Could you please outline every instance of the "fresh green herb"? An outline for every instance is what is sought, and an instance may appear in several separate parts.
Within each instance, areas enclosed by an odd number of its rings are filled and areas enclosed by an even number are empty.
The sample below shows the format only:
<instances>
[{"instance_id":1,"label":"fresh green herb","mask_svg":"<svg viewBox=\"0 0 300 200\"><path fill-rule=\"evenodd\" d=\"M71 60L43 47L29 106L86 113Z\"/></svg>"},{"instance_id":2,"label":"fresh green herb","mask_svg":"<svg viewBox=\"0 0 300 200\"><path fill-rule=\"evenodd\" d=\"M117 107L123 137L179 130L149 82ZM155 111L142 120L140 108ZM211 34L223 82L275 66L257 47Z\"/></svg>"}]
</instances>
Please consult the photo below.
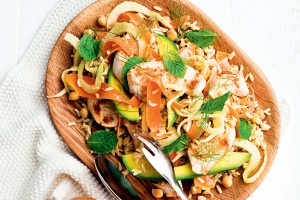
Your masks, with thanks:
<instances>
[{"instance_id":1,"label":"fresh green herb","mask_svg":"<svg viewBox=\"0 0 300 200\"><path fill-rule=\"evenodd\" d=\"M240 118L240 122L238 128L239 134L241 138L246 140L249 139L249 138L251 135L252 126L246 119L242 118Z\"/></svg>"},{"instance_id":2,"label":"fresh green herb","mask_svg":"<svg viewBox=\"0 0 300 200\"><path fill-rule=\"evenodd\" d=\"M207 161L214 161L220 159L222 150L219 146L216 140L211 140L211 141L203 143L200 145L198 145L197 152L194 154L191 155L193 156L200 160Z\"/></svg>"},{"instance_id":3,"label":"fresh green herb","mask_svg":"<svg viewBox=\"0 0 300 200\"><path fill-rule=\"evenodd\" d=\"M97 57L100 51L100 48L101 42L94 39L92 36L88 35L85 35L80 39L79 44L79 52L81 56L82 57L86 60L91 60Z\"/></svg>"},{"instance_id":4,"label":"fresh green herb","mask_svg":"<svg viewBox=\"0 0 300 200\"><path fill-rule=\"evenodd\" d=\"M126 61L126 62L123 69L122 74L123 85L128 92L129 88L127 78L127 74L132 67L143 62L145 62L145 59L139 56L134 56L130 58Z\"/></svg>"},{"instance_id":5,"label":"fresh green herb","mask_svg":"<svg viewBox=\"0 0 300 200\"><path fill-rule=\"evenodd\" d=\"M163 63L168 72L169 72L173 75L177 77L182 78L185 76L186 70L186 65L184 61L177 53L172 51L168 51L168 53L165 53L163 57Z\"/></svg>"},{"instance_id":6,"label":"fresh green herb","mask_svg":"<svg viewBox=\"0 0 300 200\"><path fill-rule=\"evenodd\" d=\"M191 42L202 48L208 47L209 46L214 43L216 35L217 36L218 36L217 34L209 30L204 29L204 30L195 31L189 32L187 32L184 34L187 39Z\"/></svg>"},{"instance_id":7,"label":"fresh green herb","mask_svg":"<svg viewBox=\"0 0 300 200\"><path fill-rule=\"evenodd\" d=\"M185 134L183 134L172 143L164 147L163 152L166 154L168 154L172 152L173 151L179 151L177 152L183 151L186 146L188 146L188 142L190 138Z\"/></svg>"},{"instance_id":8,"label":"fresh green herb","mask_svg":"<svg viewBox=\"0 0 300 200\"><path fill-rule=\"evenodd\" d=\"M208 101L203 104L200 108L201 111L207 114L210 114L217 111L222 111L224 107L225 103L231 94L231 92L227 92L221 96L214 99Z\"/></svg>"},{"instance_id":9,"label":"fresh green herb","mask_svg":"<svg viewBox=\"0 0 300 200\"><path fill-rule=\"evenodd\" d=\"M101 155L106 154L112 151L116 146L118 142L118 139L116 135L113 131L109 131L101 130L99 131L97 131L90 135L87 142L89 148L94 152Z\"/></svg>"},{"instance_id":10,"label":"fresh green herb","mask_svg":"<svg viewBox=\"0 0 300 200\"><path fill-rule=\"evenodd\" d=\"M208 128L209 124L209 114L205 113L203 113L203 114L199 119L199 126L200 130L202 129L206 130Z\"/></svg>"}]
</instances>

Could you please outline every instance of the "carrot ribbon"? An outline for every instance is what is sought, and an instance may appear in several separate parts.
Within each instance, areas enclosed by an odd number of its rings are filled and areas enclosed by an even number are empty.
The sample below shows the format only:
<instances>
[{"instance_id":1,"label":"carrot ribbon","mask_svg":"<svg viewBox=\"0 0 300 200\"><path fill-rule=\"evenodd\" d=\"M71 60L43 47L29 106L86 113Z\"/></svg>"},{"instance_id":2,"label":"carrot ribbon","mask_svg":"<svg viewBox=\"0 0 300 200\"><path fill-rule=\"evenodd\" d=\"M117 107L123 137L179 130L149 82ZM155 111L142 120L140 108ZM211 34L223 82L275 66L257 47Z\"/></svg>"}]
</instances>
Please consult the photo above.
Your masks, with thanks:
<instances>
[{"instance_id":1,"label":"carrot ribbon","mask_svg":"<svg viewBox=\"0 0 300 200\"><path fill-rule=\"evenodd\" d=\"M108 84L103 82L101 85L100 90L95 93L91 94L86 92L80 87L77 85L78 75L76 74L68 74L64 79L66 83L67 84L72 87L79 96L90 99L97 99L99 100L104 99L108 99L120 102L125 103L132 106L137 106L140 104L140 100L135 96L134 96L130 99L126 99L121 93L112 87ZM84 81L89 84L92 85L95 83L95 79L90 77L84 76L83 77Z\"/></svg>"},{"instance_id":2,"label":"carrot ribbon","mask_svg":"<svg viewBox=\"0 0 300 200\"><path fill-rule=\"evenodd\" d=\"M162 128L163 124L163 120L161 116L160 110L161 98L161 90L158 84L154 81L149 81L147 85L147 96L146 115L146 120L151 132L155 132Z\"/></svg>"}]
</instances>

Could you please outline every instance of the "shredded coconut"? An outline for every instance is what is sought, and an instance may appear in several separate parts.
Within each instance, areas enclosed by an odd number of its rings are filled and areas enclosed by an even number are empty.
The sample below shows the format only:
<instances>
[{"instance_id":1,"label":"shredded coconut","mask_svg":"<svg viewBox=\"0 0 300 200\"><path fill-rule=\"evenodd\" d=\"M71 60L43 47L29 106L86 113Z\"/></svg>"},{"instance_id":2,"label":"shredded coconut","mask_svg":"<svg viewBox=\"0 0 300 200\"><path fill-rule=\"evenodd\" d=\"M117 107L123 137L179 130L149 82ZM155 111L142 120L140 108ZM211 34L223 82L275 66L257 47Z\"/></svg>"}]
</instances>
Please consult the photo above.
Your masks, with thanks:
<instances>
[{"instance_id":1,"label":"shredded coconut","mask_svg":"<svg viewBox=\"0 0 300 200\"><path fill-rule=\"evenodd\" d=\"M75 108L74 110L78 117L80 117L80 111L79 110Z\"/></svg>"},{"instance_id":2,"label":"shredded coconut","mask_svg":"<svg viewBox=\"0 0 300 200\"><path fill-rule=\"evenodd\" d=\"M68 127L73 126L77 125L76 124L76 122L69 122L67 125Z\"/></svg>"},{"instance_id":3,"label":"shredded coconut","mask_svg":"<svg viewBox=\"0 0 300 200\"><path fill-rule=\"evenodd\" d=\"M153 103L149 100L148 103L151 107L154 107L158 105L159 104Z\"/></svg>"},{"instance_id":4,"label":"shredded coconut","mask_svg":"<svg viewBox=\"0 0 300 200\"><path fill-rule=\"evenodd\" d=\"M154 9L157 11L161 12L163 9L161 7L157 6L153 6L153 10Z\"/></svg>"},{"instance_id":5,"label":"shredded coconut","mask_svg":"<svg viewBox=\"0 0 300 200\"><path fill-rule=\"evenodd\" d=\"M143 172L146 172L146 169L143 162L141 166Z\"/></svg>"},{"instance_id":6,"label":"shredded coconut","mask_svg":"<svg viewBox=\"0 0 300 200\"><path fill-rule=\"evenodd\" d=\"M111 87L109 87L104 90L105 91L107 92L113 90L115 88Z\"/></svg>"},{"instance_id":7,"label":"shredded coconut","mask_svg":"<svg viewBox=\"0 0 300 200\"><path fill-rule=\"evenodd\" d=\"M216 188L219 194L223 193L222 192L222 190L220 186L218 185L216 185Z\"/></svg>"},{"instance_id":8,"label":"shredded coconut","mask_svg":"<svg viewBox=\"0 0 300 200\"><path fill-rule=\"evenodd\" d=\"M139 174L143 172L139 169L132 169L132 172L135 177L138 173Z\"/></svg>"},{"instance_id":9,"label":"shredded coconut","mask_svg":"<svg viewBox=\"0 0 300 200\"><path fill-rule=\"evenodd\" d=\"M125 176L130 172L126 169L127 170L122 171L121 173Z\"/></svg>"}]
</instances>

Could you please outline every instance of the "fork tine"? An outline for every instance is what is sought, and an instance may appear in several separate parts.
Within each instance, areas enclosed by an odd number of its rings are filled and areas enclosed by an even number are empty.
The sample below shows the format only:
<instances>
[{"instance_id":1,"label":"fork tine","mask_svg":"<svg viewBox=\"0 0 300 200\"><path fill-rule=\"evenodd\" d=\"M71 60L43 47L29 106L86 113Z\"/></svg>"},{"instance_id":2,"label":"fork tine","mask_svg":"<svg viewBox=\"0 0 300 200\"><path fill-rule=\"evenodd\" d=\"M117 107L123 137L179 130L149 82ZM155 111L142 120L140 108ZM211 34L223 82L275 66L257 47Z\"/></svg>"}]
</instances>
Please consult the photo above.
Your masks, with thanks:
<instances>
[{"instance_id":1,"label":"fork tine","mask_svg":"<svg viewBox=\"0 0 300 200\"><path fill-rule=\"evenodd\" d=\"M185 195L175 178L173 168L170 160L167 156L167 155L162 152L161 147L147 132L140 129L142 132L142 134L138 134L137 132L134 132L134 135L146 146L152 151L154 155L151 154L149 150L144 147L143 146L142 151L151 164L170 184L179 196L184 200L188 200Z\"/></svg>"},{"instance_id":2,"label":"fork tine","mask_svg":"<svg viewBox=\"0 0 300 200\"><path fill-rule=\"evenodd\" d=\"M147 149L143 147L142 150L142 151L145 156L149 161L150 163L153 162L152 158L154 157Z\"/></svg>"},{"instance_id":3,"label":"fork tine","mask_svg":"<svg viewBox=\"0 0 300 200\"><path fill-rule=\"evenodd\" d=\"M159 143L153 138L151 136L149 133L141 129L140 130L141 132L139 133L135 131L133 132L134 136L138 138L138 139L142 137L143 138L148 140L148 142L150 142L155 148L160 149L161 147Z\"/></svg>"},{"instance_id":4,"label":"fork tine","mask_svg":"<svg viewBox=\"0 0 300 200\"><path fill-rule=\"evenodd\" d=\"M150 142L148 138L145 138L139 135L136 135L136 136L140 141L144 143L144 145L146 145L155 155L157 152L157 147L156 146L151 143L153 142Z\"/></svg>"},{"instance_id":5,"label":"fork tine","mask_svg":"<svg viewBox=\"0 0 300 200\"><path fill-rule=\"evenodd\" d=\"M161 145L156 141L158 140L156 140L146 131L142 129L140 129L143 134L147 136L147 137L152 143L154 145L158 148L161 148Z\"/></svg>"}]
</instances>

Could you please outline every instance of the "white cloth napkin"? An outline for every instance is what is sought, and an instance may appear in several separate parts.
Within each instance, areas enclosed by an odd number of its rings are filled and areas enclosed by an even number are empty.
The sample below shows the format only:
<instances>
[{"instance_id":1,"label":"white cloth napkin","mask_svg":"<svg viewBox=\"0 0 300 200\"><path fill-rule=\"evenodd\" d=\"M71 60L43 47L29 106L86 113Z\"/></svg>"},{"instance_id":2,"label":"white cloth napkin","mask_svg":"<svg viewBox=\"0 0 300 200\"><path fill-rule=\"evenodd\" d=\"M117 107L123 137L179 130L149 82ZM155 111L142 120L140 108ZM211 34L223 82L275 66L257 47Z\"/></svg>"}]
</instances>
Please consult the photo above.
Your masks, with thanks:
<instances>
[{"instance_id":1,"label":"white cloth napkin","mask_svg":"<svg viewBox=\"0 0 300 200\"><path fill-rule=\"evenodd\" d=\"M10 72L0 89L0 199L27 199L31 200L50 199L56 199L61 200L83 195L87 196L91 196L97 199L113 199L110 195L95 178L90 171L69 149L56 131L52 123L48 110L47 101L45 91L45 78L47 63L52 49L59 35L70 20L84 8L95 0L62 0L47 18L29 49L18 65ZM283 121L288 122L288 108L286 103L281 104Z\"/></svg>"},{"instance_id":2,"label":"white cloth napkin","mask_svg":"<svg viewBox=\"0 0 300 200\"><path fill-rule=\"evenodd\" d=\"M12 69L0 88L0 199L28 199L32 200L51 199L71 199L72 197L84 195L93 197L97 199L111 199L110 195L107 191L95 178L88 168L80 161L76 157L67 146L56 131L53 125L49 114L45 90L45 78L47 63L52 49L57 39L64 28L69 22L74 17L83 9L94 1L92 0L62 0L51 13L45 21L39 32L27 52L18 65Z\"/></svg>"}]
</instances>

